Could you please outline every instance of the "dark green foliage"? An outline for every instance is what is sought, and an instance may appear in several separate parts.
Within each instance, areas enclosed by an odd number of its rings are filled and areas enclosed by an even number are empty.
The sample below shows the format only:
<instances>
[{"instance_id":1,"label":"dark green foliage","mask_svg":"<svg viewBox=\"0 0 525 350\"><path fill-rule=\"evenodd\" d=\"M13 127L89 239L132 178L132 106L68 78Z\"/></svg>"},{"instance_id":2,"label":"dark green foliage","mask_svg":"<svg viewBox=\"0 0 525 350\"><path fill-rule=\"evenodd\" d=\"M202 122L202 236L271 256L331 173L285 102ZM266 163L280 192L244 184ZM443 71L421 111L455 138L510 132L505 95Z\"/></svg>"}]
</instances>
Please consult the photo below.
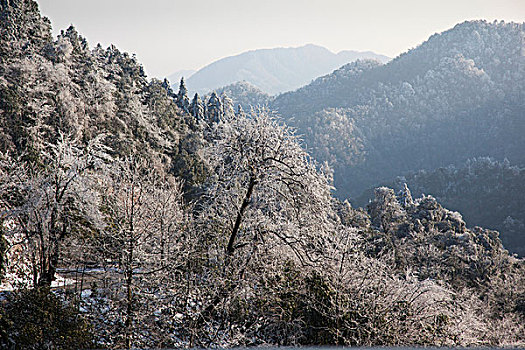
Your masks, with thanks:
<instances>
[{"instance_id":1,"label":"dark green foliage","mask_svg":"<svg viewBox=\"0 0 525 350\"><path fill-rule=\"evenodd\" d=\"M95 347L90 327L82 318L75 307L66 304L56 295L45 288L39 288L28 290L20 290L7 295L7 299L2 301L3 307L0 316L0 325L1 347L11 349L85 349Z\"/></svg>"},{"instance_id":2,"label":"dark green foliage","mask_svg":"<svg viewBox=\"0 0 525 350\"><path fill-rule=\"evenodd\" d=\"M185 197L188 201L194 199L198 198L201 193L200 187L201 188L207 176L208 172L201 158L195 153L191 152L191 148L188 150L185 146L191 147L191 142L192 143L200 142L193 137L193 141L190 137L188 140L184 140L179 151L173 160L172 167L169 171L178 178L183 179L183 188Z\"/></svg>"},{"instance_id":3,"label":"dark green foliage","mask_svg":"<svg viewBox=\"0 0 525 350\"><path fill-rule=\"evenodd\" d=\"M0 63L11 57L18 57L23 54L28 54L42 49L51 40L51 25L47 18L42 18L39 11L37 2L30 0L2 0L0 3Z\"/></svg>"},{"instance_id":4,"label":"dark green foliage","mask_svg":"<svg viewBox=\"0 0 525 350\"><path fill-rule=\"evenodd\" d=\"M248 298L239 294L231 302L229 320L233 324L244 329L245 333L242 342L238 345L260 345L265 343L276 344L282 346L313 345L330 345L337 344L337 340L332 333L335 318L331 314L331 300L334 293L321 275L314 272L310 274L301 272L299 267L290 261L284 261L281 268L264 274L265 280L260 279L254 294Z\"/></svg>"},{"instance_id":5,"label":"dark green foliage","mask_svg":"<svg viewBox=\"0 0 525 350\"><path fill-rule=\"evenodd\" d=\"M176 103L179 108L186 114L190 113L189 109L190 105L189 99L187 95L187 89L184 82L184 78L181 78L179 89L176 98Z\"/></svg>"}]
</instances>

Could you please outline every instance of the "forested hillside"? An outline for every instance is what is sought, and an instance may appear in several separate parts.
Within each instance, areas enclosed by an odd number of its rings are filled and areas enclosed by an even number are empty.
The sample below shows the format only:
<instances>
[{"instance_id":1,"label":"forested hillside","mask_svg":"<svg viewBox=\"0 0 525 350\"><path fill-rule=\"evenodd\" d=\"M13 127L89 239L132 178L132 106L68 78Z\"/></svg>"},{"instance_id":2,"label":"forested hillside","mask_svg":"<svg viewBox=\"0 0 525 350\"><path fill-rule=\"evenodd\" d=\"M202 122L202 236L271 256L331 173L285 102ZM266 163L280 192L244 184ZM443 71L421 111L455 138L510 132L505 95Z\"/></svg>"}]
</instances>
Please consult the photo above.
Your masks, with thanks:
<instances>
[{"instance_id":1,"label":"forested hillside","mask_svg":"<svg viewBox=\"0 0 525 350\"><path fill-rule=\"evenodd\" d=\"M182 96L176 101L171 98L173 94L165 82L147 79L141 66L134 56L121 52L114 46L104 49L99 45L92 49L72 26L61 33L56 40L51 39L49 21L39 17L36 3L21 1L7 2L2 5L2 22L0 44L1 55L0 78L0 108L2 112L0 123L0 143L2 151L14 156L22 156L25 160L38 162L46 147L65 137L71 138L81 145L86 145L98 136L114 157L132 154L147 156L172 173L191 169L185 178L191 183L197 180L200 171L193 144L199 143L194 119L182 113L189 107L188 97Z\"/></svg>"},{"instance_id":2,"label":"forested hillside","mask_svg":"<svg viewBox=\"0 0 525 350\"><path fill-rule=\"evenodd\" d=\"M309 155L294 130L262 108L251 111L238 110L227 95L189 96L183 79L175 93L167 81L149 80L135 57L112 47L90 46L72 26L53 39L49 21L41 16L33 0L0 0L0 347L10 349L171 348L312 345L399 346L525 346L525 262L504 250L497 232L479 227L468 229L460 214L443 208L432 196L413 197L406 186L399 193L385 187L378 188L366 209L358 209L333 197L332 170Z\"/></svg>"},{"instance_id":3,"label":"forested hillside","mask_svg":"<svg viewBox=\"0 0 525 350\"><path fill-rule=\"evenodd\" d=\"M326 161L334 168L334 179L338 197L356 199L368 188L367 198L371 196L372 188L419 171L432 171L444 167L462 167L467 160L479 157L490 157L500 162L506 159L512 166L525 167L524 151L525 147L525 95L525 33L523 24L512 23L475 21L462 23L443 33L434 35L426 42L384 65L374 61L361 61L344 66L300 89L277 97L271 104L289 124L295 126L304 137L309 150L319 161ZM525 235L524 229L508 228L503 223L507 216L521 220L522 204L512 200L516 182L484 183L489 178L495 178L501 173L496 169L492 169L495 173L478 180L484 185L468 183L469 193L449 192L451 184L444 182L430 191L424 191L416 180L408 184L418 193L432 193L446 204L464 213L470 226L479 225L502 230L505 245L512 251L523 255L522 245ZM461 177L466 173L462 171L446 180L458 185L466 180ZM358 206L367 202L356 200Z\"/></svg>"},{"instance_id":4,"label":"forested hillside","mask_svg":"<svg viewBox=\"0 0 525 350\"><path fill-rule=\"evenodd\" d=\"M461 212L467 223L471 225L478 225L499 231L504 245L510 252L525 256L525 199L522 195L525 191L525 169L510 165L508 161L498 162L488 158L479 158L470 160L458 167L450 166L430 171L421 171L401 177L390 183L384 183L383 185L398 189L403 189L405 182L409 186L413 194L419 196L425 194L435 196L439 202L447 207ZM366 206L367 202L374 198L374 190L372 187L356 199L356 205Z\"/></svg>"},{"instance_id":5,"label":"forested hillside","mask_svg":"<svg viewBox=\"0 0 525 350\"><path fill-rule=\"evenodd\" d=\"M304 87L276 98L272 105L289 124L297 127L299 132L305 135L306 143L317 159L329 162L335 169L335 184L340 197L357 196L366 188L406 173L425 169L429 170L454 164L458 165L470 158L489 156L502 161L505 157L514 165L524 166L525 132L524 104L525 72L525 57L524 24L476 21L462 23L443 33L434 35L426 42L384 65L373 61L360 61L346 65Z\"/></svg>"},{"instance_id":6,"label":"forested hillside","mask_svg":"<svg viewBox=\"0 0 525 350\"><path fill-rule=\"evenodd\" d=\"M248 82L243 81L241 82L237 82L219 89L216 91L220 95L225 95L232 99L234 106L240 105L245 111L249 111L253 108L268 108L269 105L273 98L269 95Z\"/></svg>"}]
</instances>

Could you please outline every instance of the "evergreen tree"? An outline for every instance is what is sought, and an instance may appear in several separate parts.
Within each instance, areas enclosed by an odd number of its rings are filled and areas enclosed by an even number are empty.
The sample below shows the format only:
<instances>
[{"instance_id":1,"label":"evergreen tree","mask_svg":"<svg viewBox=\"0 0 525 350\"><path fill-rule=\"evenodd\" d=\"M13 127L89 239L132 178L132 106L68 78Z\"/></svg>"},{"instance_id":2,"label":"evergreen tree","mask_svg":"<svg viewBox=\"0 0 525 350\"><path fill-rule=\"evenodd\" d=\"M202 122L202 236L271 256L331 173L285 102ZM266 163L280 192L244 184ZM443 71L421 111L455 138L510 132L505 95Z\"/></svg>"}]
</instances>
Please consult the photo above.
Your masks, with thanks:
<instances>
[{"instance_id":1,"label":"evergreen tree","mask_svg":"<svg viewBox=\"0 0 525 350\"><path fill-rule=\"evenodd\" d=\"M223 116L227 117L231 117L235 115L234 105L233 101L227 94L223 92L221 95Z\"/></svg>"},{"instance_id":2,"label":"evergreen tree","mask_svg":"<svg viewBox=\"0 0 525 350\"><path fill-rule=\"evenodd\" d=\"M197 92L195 94L190 106L190 114L196 119L197 123L201 121L203 119L204 115L204 107L202 102Z\"/></svg>"},{"instance_id":3,"label":"evergreen tree","mask_svg":"<svg viewBox=\"0 0 525 350\"><path fill-rule=\"evenodd\" d=\"M208 100L206 107L206 117L207 121L211 123L215 123L219 122L222 118L223 115L222 104L219 98L215 92L213 92Z\"/></svg>"},{"instance_id":4,"label":"evergreen tree","mask_svg":"<svg viewBox=\"0 0 525 350\"><path fill-rule=\"evenodd\" d=\"M169 97L176 99L177 97L177 96L173 91L168 80L165 78L162 83L161 85L166 91Z\"/></svg>"},{"instance_id":5,"label":"evergreen tree","mask_svg":"<svg viewBox=\"0 0 525 350\"><path fill-rule=\"evenodd\" d=\"M237 117L245 117L245 113L243 109L241 104L238 104L237 107L237 111L236 113Z\"/></svg>"},{"instance_id":6,"label":"evergreen tree","mask_svg":"<svg viewBox=\"0 0 525 350\"><path fill-rule=\"evenodd\" d=\"M406 183L404 183L403 187L404 188L399 191L398 196L399 201L404 208L407 208L414 205L414 202L412 197L411 192Z\"/></svg>"},{"instance_id":7,"label":"evergreen tree","mask_svg":"<svg viewBox=\"0 0 525 350\"><path fill-rule=\"evenodd\" d=\"M42 17L38 10L38 4L32 0L0 0L0 63L9 58L19 58L25 55L29 55L36 52L40 52L46 45L52 41L50 21L46 17Z\"/></svg>"},{"instance_id":8,"label":"evergreen tree","mask_svg":"<svg viewBox=\"0 0 525 350\"><path fill-rule=\"evenodd\" d=\"M184 82L184 78L181 78L179 89L179 91L177 95L176 103L178 107L182 109L184 112L189 114L189 100L187 96L187 89Z\"/></svg>"}]
</instances>

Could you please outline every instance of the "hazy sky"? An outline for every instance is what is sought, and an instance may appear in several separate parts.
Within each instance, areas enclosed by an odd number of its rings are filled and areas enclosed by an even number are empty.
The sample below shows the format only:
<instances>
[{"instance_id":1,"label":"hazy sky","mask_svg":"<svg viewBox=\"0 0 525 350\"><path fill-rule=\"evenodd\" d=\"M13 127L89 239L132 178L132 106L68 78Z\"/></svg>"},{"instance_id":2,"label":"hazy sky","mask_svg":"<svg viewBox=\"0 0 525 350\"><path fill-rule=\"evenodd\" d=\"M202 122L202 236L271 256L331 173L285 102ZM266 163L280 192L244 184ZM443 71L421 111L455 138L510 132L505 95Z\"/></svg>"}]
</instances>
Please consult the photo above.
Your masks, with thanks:
<instances>
[{"instance_id":1,"label":"hazy sky","mask_svg":"<svg viewBox=\"0 0 525 350\"><path fill-rule=\"evenodd\" d=\"M370 50L393 57L421 43L434 33L449 29L457 23L472 19L500 20L521 22L525 21L525 0L147 0L37 0L43 14L51 19L55 35L72 23L93 47L99 42L105 47L112 43L122 50L136 54L149 76L163 77L182 69L198 69L220 58L259 48L286 47L301 46L308 43L318 44L336 52L343 50Z\"/></svg>"}]
</instances>

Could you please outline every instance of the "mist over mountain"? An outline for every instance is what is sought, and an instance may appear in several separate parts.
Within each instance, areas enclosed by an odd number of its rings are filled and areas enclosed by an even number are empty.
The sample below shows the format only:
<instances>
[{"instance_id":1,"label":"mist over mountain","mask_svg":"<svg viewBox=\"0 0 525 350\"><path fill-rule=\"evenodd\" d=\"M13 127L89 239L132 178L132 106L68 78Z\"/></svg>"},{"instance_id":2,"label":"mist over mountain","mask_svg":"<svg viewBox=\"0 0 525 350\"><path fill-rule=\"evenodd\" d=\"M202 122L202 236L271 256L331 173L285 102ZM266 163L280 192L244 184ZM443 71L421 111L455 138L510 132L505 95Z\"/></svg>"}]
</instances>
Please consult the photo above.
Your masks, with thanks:
<instances>
[{"instance_id":1,"label":"mist over mountain","mask_svg":"<svg viewBox=\"0 0 525 350\"><path fill-rule=\"evenodd\" d=\"M199 70L187 79L188 90L203 93L207 93L215 89L240 81L246 81L254 85L263 91L271 95L296 89L308 83L317 77L330 72L346 63L365 58L370 58L385 62L390 59L386 56L370 52L342 51L336 54L321 46L309 44L301 47L291 48L262 49L245 52L238 55L224 58L210 64ZM170 80L172 84L177 83Z\"/></svg>"},{"instance_id":2,"label":"mist over mountain","mask_svg":"<svg viewBox=\"0 0 525 350\"><path fill-rule=\"evenodd\" d=\"M245 111L249 111L251 108L266 107L266 109L274 98L255 86L245 81L240 81L218 89L217 90L218 95L225 95L232 99L234 106L240 105Z\"/></svg>"},{"instance_id":3,"label":"mist over mountain","mask_svg":"<svg viewBox=\"0 0 525 350\"><path fill-rule=\"evenodd\" d=\"M42 17L34 0L0 0L0 349L85 349L230 348L264 346L374 346L523 347L525 343L525 260L509 254L496 231L479 227L468 227L461 214L443 207L432 195L414 198L406 182L419 191L433 190L442 198L468 202L467 213L496 207L494 218L509 213L503 221L509 232L523 230L523 169L485 158L434 172L418 171L393 185L397 188L376 187L365 208L358 208L333 196L332 170L313 158L294 129L266 109L246 111L233 105L271 104L271 97L247 82L235 83L207 96L190 95L184 81L174 90L166 80L148 79L136 56L111 47L92 46L72 25L53 39L49 20ZM514 70L490 81L476 64L462 58L438 60L444 67L402 84L408 102L401 105L397 82L376 84L367 74L388 67L371 60L347 65L325 78L329 86L342 82L327 95L321 92L318 101L362 101L360 105L314 112L320 119L287 119L303 128L319 159L334 149L342 151L327 159L332 165L353 166L389 149L399 147L407 156L394 160L405 165L419 154L399 143L401 132L412 133L414 145L439 154L430 132L440 125L441 115L423 114L431 107L451 114L483 103L469 129L456 137L487 140L499 134L488 128L513 117L515 132L504 151L511 154L521 147L522 106L513 100L521 98ZM515 26L497 24L493 41L508 44L488 48L498 49L498 65L514 67ZM390 113L402 107L413 112L411 123L389 122ZM348 96L347 82L362 82L363 95ZM386 167L369 172L373 182L382 171L388 177L397 170ZM305 116L302 105L287 107L296 117ZM421 100L421 114L415 115L415 94ZM440 96L453 86L458 97ZM487 207L479 199L489 197L496 205ZM487 106L489 92L499 104ZM366 184L357 174L346 174ZM369 98L375 91L378 102Z\"/></svg>"},{"instance_id":4,"label":"mist over mountain","mask_svg":"<svg viewBox=\"0 0 525 350\"><path fill-rule=\"evenodd\" d=\"M450 207L465 213L468 225L481 225L501 230L506 245L514 252L523 254L524 230L518 228L523 219L522 203L513 196L519 177L511 181L504 174L514 173L495 166L479 166L485 171L474 177L464 167L471 158L490 157L498 164L504 161L511 166L522 168L525 164L525 43L524 23L514 23L474 21L462 23L442 33L433 35L424 43L384 65L375 61L363 60L348 64L300 89L277 96L271 104L289 124L296 126L305 139L311 153L320 161L326 161L335 169L334 178L338 196L344 198L358 198L363 190L370 189L355 204L366 205L363 199L372 197L373 188L381 184L393 186L397 177L405 178L417 194L433 194ZM426 178L442 179L429 188ZM446 177L437 168L460 169L447 171Z\"/></svg>"},{"instance_id":5,"label":"mist over mountain","mask_svg":"<svg viewBox=\"0 0 525 350\"><path fill-rule=\"evenodd\" d=\"M384 65L375 61L363 60L348 64L300 89L277 96L272 105L289 124L296 126L317 159L328 162L335 168L335 184L340 197L357 196L366 188L409 172L463 163L469 158L489 156L501 161L506 157L513 165L525 165L525 94L525 61L524 24L476 21L462 23L443 33L434 35L422 44Z\"/></svg>"},{"instance_id":6,"label":"mist over mountain","mask_svg":"<svg viewBox=\"0 0 525 350\"><path fill-rule=\"evenodd\" d=\"M165 78L175 86L178 86L179 82L180 82L181 78L187 79L193 74L197 71L195 70L189 69L191 70L180 70L173 73Z\"/></svg>"},{"instance_id":7,"label":"mist over mountain","mask_svg":"<svg viewBox=\"0 0 525 350\"><path fill-rule=\"evenodd\" d=\"M525 257L525 196L525 168L510 165L508 161L500 162L486 157L469 160L458 166L448 166L429 171L422 170L405 176L401 176L390 182L380 184L400 191L407 184L414 196L431 195L448 208L460 212L467 223L471 226L477 225L499 231L504 246L510 252ZM370 188L354 200L354 204L365 207L369 201L374 199L374 188Z\"/></svg>"}]
</instances>

